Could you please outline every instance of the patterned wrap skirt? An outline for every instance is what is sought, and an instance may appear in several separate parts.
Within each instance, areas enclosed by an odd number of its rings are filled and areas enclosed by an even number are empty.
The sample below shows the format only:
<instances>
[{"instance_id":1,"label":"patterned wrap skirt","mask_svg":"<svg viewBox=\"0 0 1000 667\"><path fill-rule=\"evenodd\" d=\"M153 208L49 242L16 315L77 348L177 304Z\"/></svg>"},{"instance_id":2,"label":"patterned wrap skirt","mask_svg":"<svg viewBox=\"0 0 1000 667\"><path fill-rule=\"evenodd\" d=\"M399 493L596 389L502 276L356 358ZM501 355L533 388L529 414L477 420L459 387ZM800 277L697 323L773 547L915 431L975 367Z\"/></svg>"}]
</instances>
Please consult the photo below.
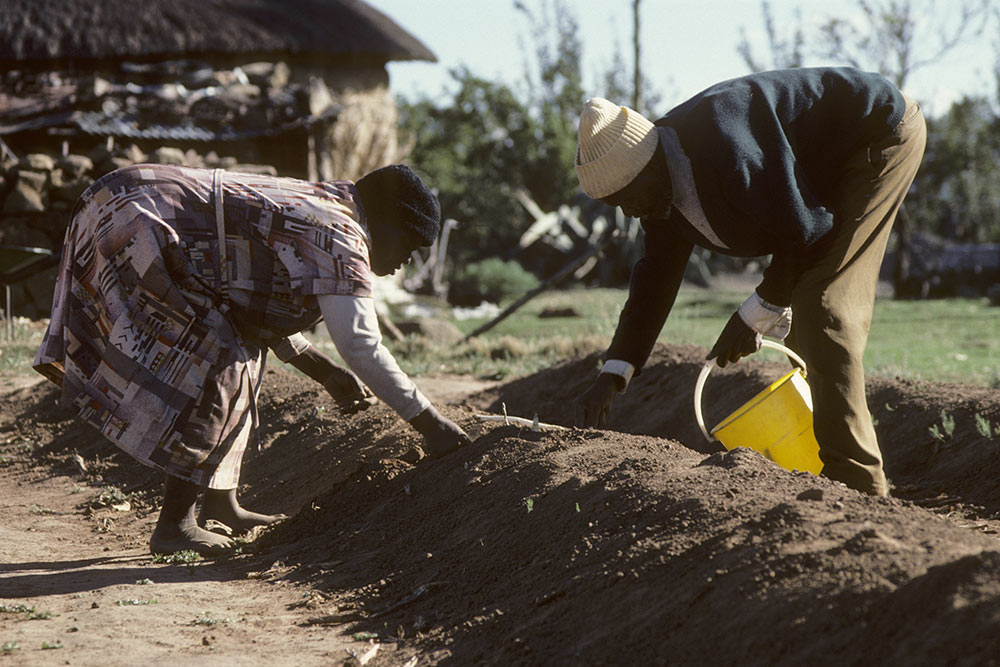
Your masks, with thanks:
<instances>
[{"instance_id":1,"label":"patterned wrap skirt","mask_svg":"<svg viewBox=\"0 0 1000 667\"><path fill-rule=\"evenodd\" d=\"M113 172L93 184L77 204L64 244L49 325L34 368L62 387L62 403L75 409L81 418L139 461L201 486L221 489L236 488L244 449L256 431L256 403L267 349L284 350L289 358L302 350L288 338L320 320L316 294L371 295L367 234L348 182L315 184L290 179L226 173L223 178L225 261L221 261L212 171L144 164Z\"/></svg>"}]
</instances>

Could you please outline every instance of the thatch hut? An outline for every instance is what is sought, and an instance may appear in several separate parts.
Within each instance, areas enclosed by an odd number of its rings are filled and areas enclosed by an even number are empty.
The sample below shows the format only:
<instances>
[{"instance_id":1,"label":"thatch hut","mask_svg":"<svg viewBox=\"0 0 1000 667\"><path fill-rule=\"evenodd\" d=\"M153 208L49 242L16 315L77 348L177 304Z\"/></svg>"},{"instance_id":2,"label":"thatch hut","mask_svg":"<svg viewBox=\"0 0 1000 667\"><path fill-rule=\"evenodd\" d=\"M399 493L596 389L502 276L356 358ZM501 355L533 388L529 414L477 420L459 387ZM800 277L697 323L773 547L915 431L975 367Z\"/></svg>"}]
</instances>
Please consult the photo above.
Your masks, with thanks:
<instances>
[{"instance_id":1,"label":"thatch hut","mask_svg":"<svg viewBox=\"0 0 1000 667\"><path fill-rule=\"evenodd\" d=\"M399 160L396 107L390 92L386 63L403 60L436 61L434 53L385 15L359 0L0 0L0 246L38 247L58 252L73 202L94 179L121 165L144 161L266 171L313 180L357 177L374 168ZM14 313L42 317L50 310L54 268L14 285ZM0 284L12 268L0 265Z\"/></svg>"},{"instance_id":2,"label":"thatch hut","mask_svg":"<svg viewBox=\"0 0 1000 667\"><path fill-rule=\"evenodd\" d=\"M436 61L432 51L382 13L360 0L99 0L0 0L0 67L6 99L0 101L0 136L31 132L67 137L124 136L139 142L208 143L227 142L266 143L265 137L292 132L301 142L282 136L267 153L299 153L313 163L287 156L263 154L256 159L319 178L357 177L366 170L397 158L395 106L389 90L386 62L404 60Z\"/></svg>"}]
</instances>

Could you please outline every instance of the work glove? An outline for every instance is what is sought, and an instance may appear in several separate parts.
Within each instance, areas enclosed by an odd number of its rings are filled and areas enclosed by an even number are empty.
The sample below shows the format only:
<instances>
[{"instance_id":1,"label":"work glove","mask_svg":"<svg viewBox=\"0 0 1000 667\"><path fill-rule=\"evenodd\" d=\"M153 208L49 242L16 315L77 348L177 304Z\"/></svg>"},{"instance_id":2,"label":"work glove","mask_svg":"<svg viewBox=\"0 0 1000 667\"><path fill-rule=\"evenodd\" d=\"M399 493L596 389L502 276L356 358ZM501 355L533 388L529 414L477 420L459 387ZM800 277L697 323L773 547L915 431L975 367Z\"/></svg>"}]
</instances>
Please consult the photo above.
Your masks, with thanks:
<instances>
[{"instance_id":1,"label":"work glove","mask_svg":"<svg viewBox=\"0 0 1000 667\"><path fill-rule=\"evenodd\" d=\"M724 368L729 362L734 362L759 350L762 343L762 335L746 325L746 324L736 311L730 318L712 349L707 356L708 360L716 359L718 366Z\"/></svg>"},{"instance_id":2,"label":"work glove","mask_svg":"<svg viewBox=\"0 0 1000 667\"><path fill-rule=\"evenodd\" d=\"M334 400L342 414L352 415L365 410L378 403L370 389L366 387L354 373L345 368L336 366L323 382L324 387Z\"/></svg>"},{"instance_id":3,"label":"work glove","mask_svg":"<svg viewBox=\"0 0 1000 667\"><path fill-rule=\"evenodd\" d=\"M792 318L792 311L790 307L776 306L765 301L754 291L731 317L706 359L716 359L719 366L723 367L759 350L761 346L763 335L783 340L789 334Z\"/></svg>"},{"instance_id":4,"label":"work glove","mask_svg":"<svg viewBox=\"0 0 1000 667\"><path fill-rule=\"evenodd\" d=\"M450 420L444 417L431 405L408 422L424 437L424 450L429 458L439 458L456 450L460 447L471 444L471 439L460 427Z\"/></svg>"},{"instance_id":5,"label":"work glove","mask_svg":"<svg viewBox=\"0 0 1000 667\"><path fill-rule=\"evenodd\" d=\"M576 420L577 425L583 427L604 427L614 398L622 390L624 382L623 377L610 373L601 373L594 382L577 401Z\"/></svg>"}]
</instances>

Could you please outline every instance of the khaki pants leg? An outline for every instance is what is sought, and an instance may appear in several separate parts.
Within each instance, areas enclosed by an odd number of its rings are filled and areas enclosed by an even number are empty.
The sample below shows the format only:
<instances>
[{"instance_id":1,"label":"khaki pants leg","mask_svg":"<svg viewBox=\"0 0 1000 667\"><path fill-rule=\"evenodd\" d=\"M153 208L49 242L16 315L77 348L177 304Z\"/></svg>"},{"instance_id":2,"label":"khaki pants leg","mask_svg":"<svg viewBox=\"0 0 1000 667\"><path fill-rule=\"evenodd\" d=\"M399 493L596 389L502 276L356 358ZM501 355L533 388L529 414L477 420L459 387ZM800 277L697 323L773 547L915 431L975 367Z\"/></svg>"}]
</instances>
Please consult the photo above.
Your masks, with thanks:
<instances>
[{"instance_id":1,"label":"khaki pants leg","mask_svg":"<svg viewBox=\"0 0 1000 667\"><path fill-rule=\"evenodd\" d=\"M814 409L814 429L824 466L821 474L858 490L880 496L888 495L888 484L882 466L882 458L866 399L862 359L870 327L879 271L894 218L917 172L925 147L926 129L919 105L907 97L904 118L893 133L856 154L849 160L833 206L836 219L833 244L826 254L804 273L792 296L794 319L789 344L801 354L807 364Z\"/></svg>"}]
</instances>

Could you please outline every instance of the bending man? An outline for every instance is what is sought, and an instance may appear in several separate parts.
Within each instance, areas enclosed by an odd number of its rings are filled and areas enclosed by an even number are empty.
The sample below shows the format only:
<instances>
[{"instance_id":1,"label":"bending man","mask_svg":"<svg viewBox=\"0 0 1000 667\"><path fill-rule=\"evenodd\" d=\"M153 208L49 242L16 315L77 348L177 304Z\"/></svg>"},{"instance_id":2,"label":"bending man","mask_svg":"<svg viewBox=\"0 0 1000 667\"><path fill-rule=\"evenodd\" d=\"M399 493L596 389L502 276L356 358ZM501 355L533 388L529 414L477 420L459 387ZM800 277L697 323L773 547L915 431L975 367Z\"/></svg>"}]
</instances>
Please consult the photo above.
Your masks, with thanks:
<instances>
[{"instance_id":1,"label":"bending man","mask_svg":"<svg viewBox=\"0 0 1000 667\"><path fill-rule=\"evenodd\" d=\"M673 305L693 245L734 256L772 256L759 285L728 322L708 356L723 366L759 349L762 334L784 340L806 360L814 407L814 429L824 466L821 474L869 494L888 495L888 484L866 399L862 359L870 326L878 275L893 221L919 166L927 134L919 105L879 75L846 68L805 68L759 73L719 83L684 102L653 123L632 110L599 98L588 101L580 119L576 169L584 192L640 219L645 232L645 254L633 269L630 292L600 375L580 399L581 423L601 426L613 399L642 368Z\"/></svg>"}]
</instances>

